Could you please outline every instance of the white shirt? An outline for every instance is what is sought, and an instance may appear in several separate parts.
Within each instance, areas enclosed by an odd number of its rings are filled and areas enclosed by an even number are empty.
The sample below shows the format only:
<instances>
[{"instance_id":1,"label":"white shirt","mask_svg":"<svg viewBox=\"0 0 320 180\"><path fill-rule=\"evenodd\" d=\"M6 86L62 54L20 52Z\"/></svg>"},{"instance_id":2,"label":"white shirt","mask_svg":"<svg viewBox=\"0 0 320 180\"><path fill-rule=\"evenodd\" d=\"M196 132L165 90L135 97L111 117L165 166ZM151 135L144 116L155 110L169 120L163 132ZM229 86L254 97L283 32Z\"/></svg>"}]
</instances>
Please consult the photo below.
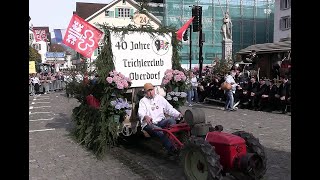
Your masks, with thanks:
<instances>
[{"instance_id":1,"label":"white shirt","mask_svg":"<svg viewBox=\"0 0 320 180\"><path fill-rule=\"evenodd\" d=\"M38 77L32 77L31 79L33 84L38 84L36 83L40 84L40 81Z\"/></svg>"},{"instance_id":2,"label":"white shirt","mask_svg":"<svg viewBox=\"0 0 320 180\"><path fill-rule=\"evenodd\" d=\"M195 77L191 78L191 83L192 87L197 87L198 85L197 78L194 76Z\"/></svg>"},{"instance_id":3,"label":"white shirt","mask_svg":"<svg viewBox=\"0 0 320 180\"><path fill-rule=\"evenodd\" d=\"M237 85L234 79L231 75L227 75L225 79L226 82L233 85L231 85L232 87L232 92L235 93L236 87L238 84ZM232 84L233 83L235 84Z\"/></svg>"},{"instance_id":4,"label":"white shirt","mask_svg":"<svg viewBox=\"0 0 320 180\"><path fill-rule=\"evenodd\" d=\"M164 113L174 117L178 117L180 114L180 112L173 108L173 107L163 96L159 95L156 94L154 98L150 99L146 97L144 97L140 100L139 105L138 113L141 123L142 128L144 128L147 124L145 120L144 121L144 116L146 116L146 115L152 118L152 122L155 124L156 124L166 117L165 116Z\"/></svg>"}]
</instances>

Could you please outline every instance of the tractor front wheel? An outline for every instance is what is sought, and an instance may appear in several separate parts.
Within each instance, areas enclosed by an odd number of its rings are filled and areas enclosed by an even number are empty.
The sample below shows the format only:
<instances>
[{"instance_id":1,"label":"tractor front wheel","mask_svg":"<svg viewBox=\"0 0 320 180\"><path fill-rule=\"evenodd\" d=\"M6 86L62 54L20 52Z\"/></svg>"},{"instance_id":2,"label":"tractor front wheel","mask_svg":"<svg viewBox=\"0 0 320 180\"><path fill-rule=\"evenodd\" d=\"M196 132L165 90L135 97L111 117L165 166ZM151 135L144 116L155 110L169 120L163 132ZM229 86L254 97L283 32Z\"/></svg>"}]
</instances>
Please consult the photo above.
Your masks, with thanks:
<instances>
[{"instance_id":1,"label":"tractor front wheel","mask_svg":"<svg viewBox=\"0 0 320 180\"><path fill-rule=\"evenodd\" d=\"M185 175L188 180L218 180L222 178L222 166L220 163L220 156L215 152L215 148L202 138L196 137L191 137L186 143L182 149L180 155L181 161L184 171Z\"/></svg>"},{"instance_id":2,"label":"tractor front wheel","mask_svg":"<svg viewBox=\"0 0 320 180\"><path fill-rule=\"evenodd\" d=\"M246 143L247 151L249 153L255 153L259 158L259 162L256 162L254 167L252 168L250 172L246 172L239 174L240 173L235 173L233 174L236 178L241 179L254 179L252 180L260 179L265 175L266 171L266 165L267 159L264 147L260 144L259 139L254 137L252 134L244 131L237 131L233 133L231 133L238 136L244 139Z\"/></svg>"}]
</instances>

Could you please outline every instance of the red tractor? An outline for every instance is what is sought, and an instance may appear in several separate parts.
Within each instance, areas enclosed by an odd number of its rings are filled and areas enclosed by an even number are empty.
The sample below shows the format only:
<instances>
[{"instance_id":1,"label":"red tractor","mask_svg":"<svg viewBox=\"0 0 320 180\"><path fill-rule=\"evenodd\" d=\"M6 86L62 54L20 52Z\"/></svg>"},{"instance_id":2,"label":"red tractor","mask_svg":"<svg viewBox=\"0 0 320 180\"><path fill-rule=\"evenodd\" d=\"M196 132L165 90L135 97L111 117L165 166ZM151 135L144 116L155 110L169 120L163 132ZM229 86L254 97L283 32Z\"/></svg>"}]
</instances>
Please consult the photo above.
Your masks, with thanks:
<instances>
[{"instance_id":1,"label":"red tractor","mask_svg":"<svg viewBox=\"0 0 320 180\"><path fill-rule=\"evenodd\" d=\"M218 180L226 176L233 176L234 178L242 180L247 179L261 179L264 175L266 171L266 162L267 160L264 148L260 143L259 140L250 133L243 131L238 131L231 134L222 131L223 127L220 125L214 127L209 123L205 122L205 113L200 109L193 108L185 111L184 121L164 129L155 129L164 132L169 138L175 147L180 156L186 178L189 180Z\"/></svg>"}]
</instances>

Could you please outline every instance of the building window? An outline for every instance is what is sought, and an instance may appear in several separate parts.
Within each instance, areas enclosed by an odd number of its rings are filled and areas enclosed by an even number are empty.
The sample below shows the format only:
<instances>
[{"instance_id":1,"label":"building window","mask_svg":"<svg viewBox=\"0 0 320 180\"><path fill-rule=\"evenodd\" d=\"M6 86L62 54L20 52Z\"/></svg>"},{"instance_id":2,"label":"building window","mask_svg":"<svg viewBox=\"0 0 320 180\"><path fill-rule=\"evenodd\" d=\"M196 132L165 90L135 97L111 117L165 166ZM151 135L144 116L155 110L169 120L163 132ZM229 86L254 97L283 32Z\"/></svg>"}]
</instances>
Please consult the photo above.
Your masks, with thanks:
<instances>
[{"instance_id":1,"label":"building window","mask_svg":"<svg viewBox=\"0 0 320 180\"><path fill-rule=\"evenodd\" d=\"M282 10L289 9L291 6L291 0L281 0L280 3L280 9Z\"/></svg>"},{"instance_id":2,"label":"building window","mask_svg":"<svg viewBox=\"0 0 320 180\"><path fill-rule=\"evenodd\" d=\"M130 9L128 8L118 8L119 17L130 17Z\"/></svg>"},{"instance_id":3,"label":"building window","mask_svg":"<svg viewBox=\"0 0 320 180\"><path fill-rule=\"evenodd\" d=\"M280 20L280 30L287 30L291 28L291 17L289 16L284 16L286 17L282 17Z\"/></svg>"},{"instance_id":4,"label":"building window","mask_svg":"<svg viewBox=\"0 0 320 180\"><path fill-rule=\"evenodd\" d=\"M97 49L97 54L94 54L97 56L101 54L103 46L99 46Z\"/></svg>"},{"instance_id":5,"label":"building window","mask_svg":"<svg viewBox=\"0 0 320 180\"><path fill-rule=\"evenodd\" d=\"M107 9L105 12L105 16L108 17L109 17L109 11Z\"/></svg>"},{"instance_id":6,"label":"building window","mask_svg":"<svg viewBox=\"0 0 320 180\"><path fill-rule=\"evenodd\" d=\"M114 11L110 11L106 10L105 13L105 17L112 17L113 19L114 15Z\"/></svg>"},{"instance_id":7,"label":"building window","mask_svg":"<svg viewBox=\"0 0 320 180\"><path fill-rule=\"evenodd\" d=\"M34 36L33 33L30 33L29 36L29 40L32 41L34 40Z\"/></svg>"},{"instance_id":8,"label":"building window","mask_svg":"<svg viewBox=\"0 0 320 180\"><path fill-rule=\"evenodd\" d=\"M103 46L99 46L98 49L98 55L100 55L102 51Z\"/></svg>"},{"instance_id":9,"label":"building window","mask_svg":"<svg viewBox=\"0 0 320 180\"><path fill-rule=\"evenodd\" d=\"M39 51L41 50L41 44L33 44L33 48Z\"/></svg>"}]
</instances>

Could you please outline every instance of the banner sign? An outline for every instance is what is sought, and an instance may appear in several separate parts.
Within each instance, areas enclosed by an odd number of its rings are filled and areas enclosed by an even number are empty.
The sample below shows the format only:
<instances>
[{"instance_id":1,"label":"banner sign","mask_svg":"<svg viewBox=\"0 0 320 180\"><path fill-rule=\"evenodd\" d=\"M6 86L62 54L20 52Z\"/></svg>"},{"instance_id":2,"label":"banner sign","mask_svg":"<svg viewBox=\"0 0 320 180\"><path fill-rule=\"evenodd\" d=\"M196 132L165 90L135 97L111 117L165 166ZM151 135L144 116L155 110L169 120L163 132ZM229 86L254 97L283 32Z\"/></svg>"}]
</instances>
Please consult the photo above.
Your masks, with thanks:
<instances>
[{"instance_id":1,"label":"banner sign","mask_svg":"<svg viewBox=\"0 0 320 180\"><path fill-rule=\"evenodd\" d=\"M68 27L65 34L63 41L64 44L70 47L84 56L88 58L90 58L95 49L98 47L98 43L100 40L103 34L100 30L95 27L87 22L76 14L75 13L72 17Z\"/></svg>"},{"instance_id":2,"label":"banner sign","mask_svg":"<svg viewBox=\"0 0 320 180\"><path fill-rule=\"evenodd\" d=\"M48 58L64 58L65 56L65 52L46 52L45 57Z\"/></svg>"},{"instance_id":3,"label":"banner sign","mask_svg":"<svg viewBox=\"0 0 320 180\"><path fill-rule=\"evenodd\" d=\"M29 61L29 74L36 73L35 62L36 61Z\"/></svg>"},{"instance_id":4,"label":"banner sign","mask_svg":"<svg viewBox=\"0 0 320 180\"><path fill-rule=\"evenodd\" d=\"M151 34L143 32L127 32L130 34L119 35L119 33L111 32L112 51L114 58L115 70L130 78L132 82L131 87L141 87L148 82L154 85L161 85L162 79L166 70L172 68L172 46L171 41L172 37L171 33L163 35L158 35L152 36Z\"/></svg>"}]
</instances>

